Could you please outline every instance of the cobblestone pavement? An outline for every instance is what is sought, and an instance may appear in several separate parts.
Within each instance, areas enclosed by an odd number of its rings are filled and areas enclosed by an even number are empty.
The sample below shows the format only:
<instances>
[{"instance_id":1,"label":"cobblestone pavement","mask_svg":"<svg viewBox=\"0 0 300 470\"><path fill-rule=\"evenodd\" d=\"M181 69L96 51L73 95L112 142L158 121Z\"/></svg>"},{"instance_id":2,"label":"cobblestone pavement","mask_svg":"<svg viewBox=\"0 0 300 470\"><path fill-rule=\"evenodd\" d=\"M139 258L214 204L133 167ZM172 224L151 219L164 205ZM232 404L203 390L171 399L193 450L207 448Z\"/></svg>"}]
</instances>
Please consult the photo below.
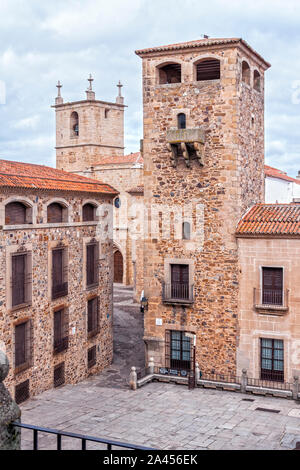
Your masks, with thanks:
<instances>
[{"instance_id":1,"label":"cobblestone pavement","mask_svg":"<svg viewBox=\"0 0 300 470\"><path fill-rule=\"evenodd\" d=\"M76 385L68 385L47 391L31 399L22 405L22 422L69 431L162 449L293 449L300 438L300 404L292 400L256 396L198 388L190 391L186 386L160 383L151 383L136 391L128 390L127 379L131 365L143 366L144 352L142 337L142 318L137 304L132 303L130 289L116 285L114 326L115 330L115 355L113 365L102 374L90 378ZM41 434L39 441L41 450L55 448L55 437ZM32 431L22 431L22 448L27 449L32 447ZM73 449L80 448L80 443L63 437L63 449ZM279 413L257 410L258 407L279 410ZM102 448L91 443L88 448Z\"/></svg>"}]
</instances>

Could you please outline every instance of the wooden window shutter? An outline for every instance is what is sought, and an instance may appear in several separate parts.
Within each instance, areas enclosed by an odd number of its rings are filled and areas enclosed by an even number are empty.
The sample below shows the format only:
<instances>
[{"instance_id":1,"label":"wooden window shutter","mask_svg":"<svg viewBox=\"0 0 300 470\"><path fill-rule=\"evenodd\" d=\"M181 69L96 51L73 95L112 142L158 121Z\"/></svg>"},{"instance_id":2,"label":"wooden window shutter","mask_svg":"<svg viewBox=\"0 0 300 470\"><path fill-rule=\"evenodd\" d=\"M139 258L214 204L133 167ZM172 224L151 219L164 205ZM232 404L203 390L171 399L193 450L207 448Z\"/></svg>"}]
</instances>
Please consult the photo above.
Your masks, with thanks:
<instances>
[{"instance_id":1,"label":"wooden window shutter","mask_svg":"<svg viewBox=\"0 0 300 470\"><path fill-rule=\"evenodd\" d=\"M52 250L52 298L57 298L68 294L68 254L66 246L65 248L60 248Z\"/></svg>"},{"instance_id":2,"label":"wooden window shutter","mask_svg":"<svg viewBox=\"0 0 300 470\"><path fill-rule=\"evenodd\" d=\"M47 209L47 222L50 223L59 223L63 222L63 207L58 203L53 203L49 205Z\"/></svg>"},{"instance_id":3,"label":"wooden window shutter","mask_svg":"<svg viewBox=\"0 0 300 470\"><path fill-rule=\"evenodd\" d=\"M94 221L95 219L95 207L91 204L88 203L83 206L83 221Z\"/></svg>"},{"instance_id":4,"label":"wooden window shutter","mask_svg":"<svg viewBox=\"0 0 300 470\"><path fill-rule=\"evenodd\" d=\"M5 206L5 224L10 225L14 225L25 224L26 222L26 206L23 204L19 202L11 202Z\"/></svg>"},{"instance_id":5,"label":"wooden window shutter","mask_svg":"<svg viewBox=\"0 0 300 470\"><path fill-rule=\"evenodd\" d=\"M26 301L26 288L25 284L26 274L26 254L16 254L12 256L12 292L11 290L12 298L12 307L24 304Z\"/></svg>"},{"instance_id":6,"label":"wooden window shutter","mask_svg":"<svg viewBox=\"0 0 300 470\"><path fill-rule=\"evenodd\" d=\"M87 251L86 262L86 282L87 286L91 286L97 284L98 282L98 275L99 253L99 243L91 243L86 246Z\"/></svg>"},{"instance_id":7,"label":"wooden window shutter","mask_svg":"<svg viewBox=\"0 0 300 470\"><path fill-rule=\"evenodd\" d=\"M282 304L283 296L283 268L274 268L264 267L263 270L263 303L272 304Z\"/></svg>"},{"instance_id":8,"label":"wooden window shutter","mask_svg":"<svg viewBox=\"0 0 300 470\"><path fill-rule=\"evenodd\" d=\"M33 253L29 252L26 254L25 261L25 302L27 303L31 303L32 301L32 254Z\"/></svg>"},{"instance_id":9,"label":"wooden window shutter","mask_svg":"<svg viewBox=\"0 0 300 470\"><path fill-rule=\"evenodd\" d=\"M88 303L88 332L89 336L96 335L99 331L99 297L95 297L95 298L89 300Z\"/></svg>"},{"instance_id":10,"label":"wooden window shutter","mask_svg":"<svg viewBox=\"0 0 300 470\"><path fill-rule=\"evenodd\" d=\"M15 327L15 366L18 367L22 365L26 362L26 324L25 322L21 324L20 324Z\"/></svg>"}]
</instances>

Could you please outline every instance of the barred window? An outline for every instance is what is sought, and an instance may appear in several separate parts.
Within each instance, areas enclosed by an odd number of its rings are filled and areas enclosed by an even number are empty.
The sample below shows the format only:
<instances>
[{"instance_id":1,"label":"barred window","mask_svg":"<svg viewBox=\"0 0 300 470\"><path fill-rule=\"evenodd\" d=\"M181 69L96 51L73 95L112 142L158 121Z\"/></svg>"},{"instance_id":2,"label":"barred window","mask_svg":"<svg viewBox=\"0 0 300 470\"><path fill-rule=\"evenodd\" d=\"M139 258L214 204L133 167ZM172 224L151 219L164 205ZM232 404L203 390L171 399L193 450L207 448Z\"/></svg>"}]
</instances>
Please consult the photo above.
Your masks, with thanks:
<instances>
[{"instance_id":1,"label":"barred window","mask_svg":"<svg viewBox=\"0 0 300 470\"><path fill-rule=\"evenodd\" d=\"M64 351L68 349L68 342L69 338L68 337L69 325L67 309L63 308L54 312L54 342L53 346L54 350L54 353L59 353Z\"/></svg>"},{"instance_id":2,"label":"barred window","mask_svg":"<svg viewBox=\"0 0 300 470\"><path fill-rule=\"evenodd\" d=\"M88 337L90 337L96 335L99 331L99 297L95 297L95 298L89 300L88 303L88 323L87 327L88 333Z\"/></svg>"},{"instance_id":3,"label":"barred window","mask_svg":"<svg viewBox=\"0 0 300 470\"><path fill-rule=\"evenodd\" d=\"M27 305L31 303L32 291L32 261L31 263L32 257L30 252L13 253L11 259L11 304L12 308L19 307L23 305Z\"/></svg>"},{"instance_id":4,"label":"barred window","mask_svg":"<svg viewBox=\"0 0 300 470\"><path fill-rule=\"evenodd\" d=\"M15 326L15 371L20 372L31 366L31 360L32 356L31 351L32 347L31 334L31 320L27 320Z\"/></svg>"},{"instance_id":5,"label":"barred window","mask_svg":"<svg viewBox=\"0 0 300 470\"><path fill-rule=\"evenodd\" d=\"M68 295L68 255L66 246L61 248L56 248L52 250L52 299L55 299L64 296Z\"/></svg>"},{"instance_id":6,"label":"barred window","mask_svg":"<svg viewBox=\"0 0 300 470\"><path fill-rule=\"evenodd\" d=\"M88 350L88 368L89 368L93 367L96 363L96 346L94 346L89 349Z\"/></svg>"},{"instance_id":7,"label":"barred window","mask_svg":"<svg viewBox=\"0 0 300 470\"><path fill-rule=\"evenodd\" d=\"M15 386L15 401L18 405L19 404L25 401L30 397L29 386L29 380L27 380Z\"/></svg>"},{"instance_id":8,"label":"barred window","mask_svg":"<svg viewBox=\"0 0 300 470\"><path fill-rule=\"evenodd\" d=\"M89 287L93 287L97 285L98 283L98 274L99 252L99 243L97 242L93 242L86 245L86 286Z\"/></svg>"},{"instance_id":9,"label":"barred window","mask_svg":"<svg viewBox=\"0 0 300 470\"><path fill-rule=\"evenodd\" d=\"M65 382L65 364L64 362L59 364L54 367L54 387L58 387L64 384Z\"/></svg>"}]
</instances>

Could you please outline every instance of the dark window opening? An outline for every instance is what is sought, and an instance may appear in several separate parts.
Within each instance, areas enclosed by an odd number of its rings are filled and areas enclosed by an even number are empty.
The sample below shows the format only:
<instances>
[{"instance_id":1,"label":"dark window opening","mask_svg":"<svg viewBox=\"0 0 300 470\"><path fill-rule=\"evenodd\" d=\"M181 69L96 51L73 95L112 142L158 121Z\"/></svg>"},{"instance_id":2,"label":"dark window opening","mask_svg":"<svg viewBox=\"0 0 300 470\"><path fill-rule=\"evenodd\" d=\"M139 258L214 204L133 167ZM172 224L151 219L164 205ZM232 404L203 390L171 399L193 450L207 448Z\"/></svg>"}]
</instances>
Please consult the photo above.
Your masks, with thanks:
<instances>
[{"instance_id":1,"label":"dark window opening","mask_svg":"<svg viewBox=\"0 0 300 470\"><path fill-rule=\"evenodd\" d=\"M191 342L189 337L186 336L184 331L167 330L165 338L166 363L166 367L177 370L177 369L182 370L190 371L192 367L193 359L193 346Z\"/></svg>"},{"instance_id":2,"label":"dark window opening","mask_svg":"<svg viewBox=\"0 0 300 470\"><path fill-rule=\"evenodd\" d=\"M97 286L98 282L98 274L99 252L99 244L97 243L89 243L86 247L86 283L87 287Z\"/></svg>"},{"instance_id":3,"label":"dark window opening","mask_svg":"<svg viewBox=\"0 0 300 470\"><path fill-rule=\"evenodd\" d=\"M256 69L254 72L254 81L253 85L255 90L259 92L261 91L260 75L258 71Z\"/></svg>"},{"instance_id":4,"label":"dark window opening","mask_svg":"<svg viewBox=\"0 0 300 470\"><path fill-rule=\"evenodd\" d=\"M109 114L109 109L105 109L105 114L104 112L105 118L106 119L107 119Z\"/></svg>"},{"instance_id":5,"label":"dark window opening","mask_svg":"<svg viewBox=\"0 0 300 470\"><path fill-rule=\"evenodd\" d=\"M32 208L20 202L15 201L15 202L8 203L5 207L5 224L8 225L15 225L28 224L32 223Z\"/></svg>"},{"instance_id":6,"label":"dark window opening","mask_svg":"<svg viewBox=\"0 0 300 470\"><path fill-rule=\"evenodd\" d=\"M180 113L179 115L178 113L177 119L178 129L185 129L186 127L186 115L184 113Z\"/></svg>"},{"instance_id":7,"label":"dark window opening","mask_svg":"<svg viewBox=\"0 0 300 470\"><path fill-rule=\"evenodd\" d=\"M114 253L114 283L123 283L123 257L120 251L118 250L117 249Z\"/></svg>"},{"instance_id":8,"label":"dark window opening","mask_svg":"<svg viewBox=\"0 0 300 470\"><path fill-rule=\"evenodd\" d=\"M95 221L96 219L96 207L93 205L89 203L88 203L83 206L83 220L84 222L91 221Z\"/></svg>"},{"instance_id":9,"label":"dark window opening","mask_svg":"<svg viewBox=\"0 0 300 470\"><path fill-rule=\"evenodd\" d=\"M96 363L96 346L91 347L93 348L88 349L88 368L89 368L93 367Z\"/></svg>"},{"instance_id":10,"label":"dark window opening","mask_svg":"<svg viewBox=\"0 0 300 470\"><path fill-rule=\"evenodd\" d=\"M190 223L188 222L183 222L182 227L182 238L186 240L190 240Z\"/></svg>"},{"instance_id":11,"label":"dark window opening","mask_svg":"<svg viewBox=\"0 0 300 470\"><path fill-rule=\"evenodd\" d=\"M118 197L114 199L114 205L116 208L120 208L121 206L121 201L119 197Z\"/></svg>"},{"instance_id":12,"label":"dark window opening","mask_svg":"<svg viewBox=\"0 0 300 470\"><path fill-rule=\"evenodd\" d=\"M261 338L261 380L268 380L282 382L284 381L284 346L282 340L271 339L267 339Z\"/></svg>"},{"instance_id":13,"label":"dark window opening","mask_svg":"<svg viewBox=\"0 0 300 470\"><path fill-rule=\"evenodd\" d=\"M68 317L66 309L62 309L54 312L54 339L53 348L55 353L59 353L68 349L68 339L69 341L68 334L69 326Z\"/></svg>"},{"instance_id":14,"label":"dark window opening","mask_svg":"<svg viewBox=\"0 0 300 470\"><path fill-rule=\"evenodd\" d=\"M89 300L88 303L88 323L87 327L88 333L88 337L91 337L95 335L99 332L99 297L95 297L95 298Z\"/></svg>"},{"instance_id":15,"label":"dark window opening","mask_svg":"<svg viewBox=\"0 0 300 470\"><path fill-rule=\"evenodd\" d=\"M74 111L74 112L71 113L70 122L71 133L71 137L75 137L79 135L79 118L78 113Z\"/></svg>"},{"instance_id":16,"label":"dark window opening","mask_svg":"<svg viewBox=\"0 0 300 470\"><path fill-rule=\"evenodd\" d=\"M31 324L30 319L24 322L15 326L15 371L19 372L26 369L26 368L30 367L31 363Z\"/></svg>"},{"instance_id":17,"label":"dark window opening","mask_svg":"<svg viewBox=\"0 0 300 470\"><path fill-rule=\"evenodd\" d=\"M60 297L68 295L68 263L67 248L57 248L52 250L52 298L53 300Z\"/></svg>"},{"instance_id":18,"label":"dark window opening","mask_svg":"<svg viewBox=\"0 0 300 470\"><path fill-rule=\"evenodd\" d=\"M159 84L163 84L180 83L181 81L181 65L176 63L172 63L159 68Z\"/></svg>"},{"instance_id":19,"label":"dark window opening","mask_svg":"<svg viewBox=\"0 0 300 470\"><path fill-rule=\"evenodd\" d=\"M29 379L15 386L15 402L18 404L22 403L28 399L29 399L30 395L29 388Z\"/></svg>"},{"instance_id":20,"label":"dark window opening","mask_svg":"<svg viewBox=\"0 0 300 470\"><path fill-rule=\"evenodd\" d=\"M262 267L262 304L275 305L283 305L283 268L278 268Z\"/></svg>"},{"instance_id":21,"label":"dark window opening","mask_svg":"<svg viewBox=\"0 0 300 470\"><path fill-rule=\"evenodd\" d=\"M242 64L242 81L249 85L250 85L250 68L247 62L245 61L243 61Z\"/></svg>"},{"instance_id":22,"label":"dark window opening","mask_svg":"<svg viewBox=\"0 0 300 470\"><path fill-rule=\"evenodd\" d=\"M54 367L54 387L58 387L64 384L65 382L65 363L61 363Z\"/></svg>"},{"instance_id":23,"label":"dark window opening","mask_svg":"<svg viewBox=\"0 0 300 470\"><path fill-rule=\"evenodd\" d=\"M171 298L184 300L185 299L189 299L190 295L189 288L189 265L179 264L171 264Z\"/></svg>"},{"instance_id":24,"label":"dark window opening","mask_svg":"<svg viewBox=\"0 0 300 470\"><path fill-rule=\"evenodd\" d=\"M11 304L12 308L19 306L26 305L31 302L31 287L32 283L31 264L31 253L25 253L21 254L17 253L12 255L12 259L11 260L12 264L11 287Z\"/></svg>"},{"instance_id":25,"label":"dark window opening","mask_svg":"<svg viewBox=\"0 0 300 470\"><path fill-rule=\"evenodd\" d=\"M60 203L54 203L50 204L47 208L47 223L59 223L66 222L67 216L67 208L63 207Z\"/></svg>"},{"instance_id":26,"label":"dark window opening","mask_svg":"<svg viewBox=\"0 0 300 470\"><path fill-rule=\"evenodd\" d=\"M207 60L203 60L197 64L196 65L196 80L198 81L211 80L220 79L220 61L216 59L205 59Z\"/></svg>"}]
</instances>

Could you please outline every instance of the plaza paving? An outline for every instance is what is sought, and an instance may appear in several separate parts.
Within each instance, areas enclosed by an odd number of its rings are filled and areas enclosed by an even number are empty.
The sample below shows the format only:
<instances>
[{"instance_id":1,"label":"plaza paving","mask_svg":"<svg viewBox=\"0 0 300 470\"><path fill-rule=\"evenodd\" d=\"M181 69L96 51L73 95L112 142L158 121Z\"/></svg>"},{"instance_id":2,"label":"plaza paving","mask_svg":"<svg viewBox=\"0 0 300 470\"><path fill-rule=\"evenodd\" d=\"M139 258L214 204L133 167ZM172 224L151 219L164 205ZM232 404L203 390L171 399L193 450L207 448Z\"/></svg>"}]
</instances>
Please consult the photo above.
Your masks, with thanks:
<instances>
[{"instance_id":1,"label":"plaza paving","mask_svg":"<svg viewBox=\"0 0 300 470\"><path fill-rule=\"evenodd\" d=\"M68 385L47 391L33 398L22 405L22 421L25 423L96 436L161 449L258 449L293 449L300 438L300 404L292 400L256 396L198 388L190 391L186 386L160 383L151 383L136 391L131 391L128 386L128 378L131 365L141 366L143 362L142 319L137 305L132 303L129 290L117 286L115 294L115 356L113 365L100 375L92 377L76 385ZM55 448L55 437L42 434L39 441L41 450ZM22 448L27 449L32 447L32 431L22 431ZM80 449L80 443L63 437L63 449ZM279 410L279 413L255 410L259 407ZM91 443L88 448L102 448Z\"/></svg>"}]
</instances>

